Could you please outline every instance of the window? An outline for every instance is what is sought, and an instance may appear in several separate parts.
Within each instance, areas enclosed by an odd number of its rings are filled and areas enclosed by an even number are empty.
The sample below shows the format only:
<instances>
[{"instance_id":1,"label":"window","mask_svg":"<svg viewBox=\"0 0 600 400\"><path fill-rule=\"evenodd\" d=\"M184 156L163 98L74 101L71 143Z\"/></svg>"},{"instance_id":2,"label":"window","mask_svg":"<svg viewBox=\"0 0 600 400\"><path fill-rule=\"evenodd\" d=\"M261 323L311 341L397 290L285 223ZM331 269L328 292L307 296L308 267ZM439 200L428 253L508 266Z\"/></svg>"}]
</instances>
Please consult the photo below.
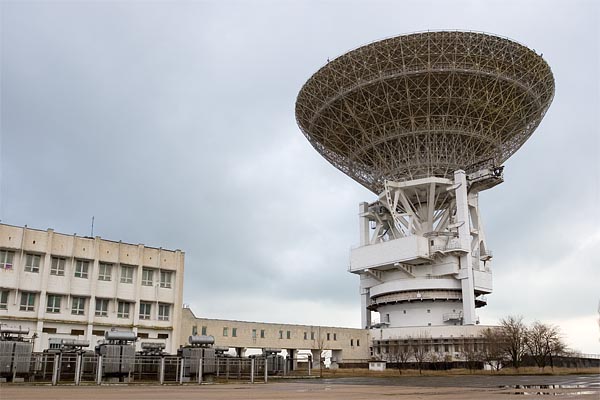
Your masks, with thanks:
<instances>
[{"instance_id":1,"label":"window","mask_svg":"<svg viewBox=\"0 0 600 400\"><path fill-rule=\"evenodd\" d=\"M78 278L80 278L87 279L88 277L89 261L81 260L76 260L75 267L74 276Z\"/></svg>"},{"instance_id":2,"label":"window","mask_svg":"<svg viewBox=\"0 0 600 400\"><path fill-rule=\"evenodd\" d=\"M4 250L0 250L0 268L7 269L12 269L13 267L13 262L14 252Z\"/></svg>"},{"instance_id":3,"label":"window","mask_svg":"<svg viewBox=\"0 0 600 400\"><path fill-rule=\"evenodd\" d=\"M261 338L265 338L265 330L261 330L260 336Z\"/></svg>"},{"instance_id":4,"label":"window","mask_svg":"<svg viewBox=\"0 0 600 400\"><path fill-rule=\"evenodd\" d=\"M165 288L171 288L172 275L172 271L162 271L161 269L160 274L160 287Z\"/></svg>"},{"instance_id":5,"label":"window","mask_svg":"<svg viewBox=\"0 0 600 400\"><path fill-rule=\"evenodd\" d=\"M96 298L96 302L95 315L98 316L103 317L107 317L108 315L108 311L109 299L102 299Z\"/></svg>"},{"instance_id":6,"label":"window","mask_svg":"<svg viewBox=\"0 0 600 400\"><path fill-rule=\"evenodd\" d=\"M84 330L74 329L71 330L71 335L74 336L83 336L84 334Z\"/></svg>"},{"instance_id":7,"label":"window","mask_svg":"<svg viewBox=\"0 0 600 400\"><path fill-rule=\"evenodd\" d=\"M170 334L160 333L157 336L158 339L168 339L169 335Z\"/></svg>"},{"instance_id":8,"label":"window","mask_svg":"<svg viewBox=\"0 0 600 400\"><path fill-rule=\"evenodd\" d=\"M232 337L237 337L237 328L232 328Z\"/></svg>"},{"instance_id":9,"label":"window","mask_svg":"<svg viewBox=\"0 0 600 400\"><path fill-rule=\"evenodd\" d=\"M51 313L60 313L61 303L62 296L58 295L48 295L47 298L47 305L46 312Z\"/></svg>"},{"instance_id":10,"label":"window","mask_svg":"<svg viewBox=\"0 0 600 400\"><path fill-rule=\"evenodd\" d=\"M39 273L39 269L41 256L36 254L27 254L26 257L26 261L24 270L27 272Z\"/></svg>"},{"instance_id":11,"label":"window","mask_svg":"<svg viewBox=\"0 0 600 400\"><path fill-rule=\"evenodd\" d=\"M252 339L256 339L257 335L257 331L256 329L252 329Z\"/></svg>"},{"instance_id":12,"label":"window","mask_svg":"<svg viewBox=\"0 0 600 400\"><path fill-rule=\"evenodd\" d=\"M354 340L352 339L350 339L350 346L353 347L354 345Z\"/></svg>"},{"instance_id":13,"label":"window","mask_svg":"<svg viewBox=\"0 0 600 400\"><path fill-rule=\"evenodd\" d=\"M314 332L311 332L311 340L315 340L315 336Z\"/></svg>"},{"instance_id":14,"label":"window","mask_svg":"<svg viewBox=\"0 0 600 400\"><path fill-rule=\"evenodd\" d=\"M73 297L72 300L72 312L70 312L74 315L84 315L85 313L85 300L87 300L83 297Z\"/></svg>"},{"instance_id":15,"label":"window","mask_svg":"<svg viewBox=\"0 0 600 400\"><path fill-rule=\"evenodd\" d=\"M289 331L287 331L286 334L287 339L291 339L291 332Z\"/></svg>"},{"instance_id":16,"label":"window","mask_svg":"<svg viewBox=\"0 0 600 400\"><path fill-rule=\"evenodd\" d=\"M170 312L170 305L168 304L159 304L158 311L158 320L167 321L169 320Z\"/></svg>"},{"instance_id":17,"label":"window","mask_svg":"<svg viewBox=\"0 0 600 400\"><path fill-rule=\"evenodd\" d=\"M6 310L8 305L8 297L9 291L7 290L3 290L1 291L0 292L0 309L2 309Z\"/></svg>"},{"instance_id":18,"label":"window","mask_svg":"<svg viewBox=\"0 0 600 400\"><path fill-rule=\"evenodd\" d=\"M197 334L197 325L194 325L192 328L192 336L198 335Z\"/></svg>"},{"instance_id":19,"label":"window","mask_svg":"<svg viewBox=\"0 0 600 400\"><path fill-rule=\"evenodd\" d=\"M359 346L360 346L360 341L358 338L356 341L356 345Z\"/></svg>"},{"instance_id":20,"label":"window","mask_svg":"<svg viewBox=\"0 0 600 400\"><path fill-rule=\"evenodd\" d=\"M111 279L112 264L104 263L100 263L99 265L98 280L105 281L110 281Z\"/></svg>"},{"instance_id":21,"label":"window","mask_svg":"<svg viewBox=\"0 0 600 400\"><path fill-rule=\"evenodd\" d=\"M66 259L64 258L52 257L51 262L51 266L50 273L51 275L64 276L65 272Z\"/></svg>"},{"instance_id":22,"label":"window","mask_svg":"<svg viewBox=\"0 0 600 400\"><path fill-rule=\"evenodd\" d=\"M123 283L133 283L133 274L134 268L130 266L123 266L122 264L121 269L121 273L120 282Z\"/></svg>"},{"instance_id":23,"label":"window","mask_svg":"<svg viewBox=\"0 0 600 400\"><path fill-rule=\"evenodd\" d=\"M104 336L105 332L104 330L92 330L92 335L97 336Z\"/></svg>"},{"instance_id":24,"label":"window","mask_svg":"<svg viewBox=\"0 0 600 400\"><path fill-rule=\"evenodd\" d=\"M307 336L308 338L307 332L304 332L303 337L304 340L307 340Z\"/></svg>"},{"instance_id":25,"label":"window","mask_svg":"<svg viewBox=\"0 0 600 400\"><path fill-rule=\"evenodd\" d=\"M228 336L228 327L224 327L223 330L223 336L226 336L224 337Z\"/></svg>"},{"instance_id":26,"label":"window","mask_svg":"<svg viewBox=\"0 0 600 400\"><path fill-rule=\"evenodd\" d=\"M279 339L283 339L283 332L281 329L279 332Z\"/></svg>"},{"instance_id":27,"label":"window","mask_svg":"<svg viewBox=\"0 0 600 400\"><path fill-rule=\"evenodd\" d=\"M328 333L326 334L327 340L328 342L330 339L330 333Z\"/></svg>"},{"instance_id":28,"label":"window","mask_svg":"<svg viewBox=\"0 0 600 400\"><path fill-rule=\"evenodd\" d=\"M337 335L335 332L333 335L333 340L336 341L337 339Z\"/></svg>"},{"instance_id":29,"label":"window","mask_svg":"<svg viewBox=\"0 0 600 400\"><path fill-rule=\"evenodd\" d=\"M130 303L121 301L119 301L118 304L117 317L120 318L130 318Z\"/></svg>"},{"instance_id":30,"label":"window","mask_svg":"<svg viewBox=\"0 0 600 400\"><path fill-rule=\"evenodd\" d=\"M43 329L42 327L42 331L43 333L56 334L57 332L57 328L44 327Z\"/></svg>"},{"instance_id":31,"label":"window","mask_svg":"<svg viewBox=\"0 0 600 400\"><path fill-rule=\"evenodd\" d=\"M151 318L151 308L152 304L150 303L144 302L140 302L140 307L139 318L143 320L147 320Z\"/></svg>"},{"instance_id":32,"label":"window","mask_svg":"<svg viewBox=\"0 0 600 400\"><path fill-rule=\"evenodd\" d=\"M153 270L148 268L143 268L142 273L142 285L147 286L152 286L153 284Z\"/></svg>"},{"instance_id":33,"label":"window","mask_svg":"<svg viewBox=\"0 0 600 400\"><path fill-rule=\"evenodd\" d=\"M138 332L137 337L139 338L146 339L150 336L149 335L148 333L144 333Z\"/></svg>"},{"instance_id":34,"label":"window","mask_svg":"<svg viewBox=\"0 0 600 400\"><path fill-rule=\"evenodd\" d=\"M21 295L20 310L23 311L34 311L35 305L35 299L36 295L35 293L27 292L22 292Z\"/></svg>"},{"instance_id":35,"label":"window","mask_svg":"<svg viewBox=\"0 0 600 400\"><path fill-rule=\"evenodd\" d=\"M207 328L206 326L202 326L201 330L201 334L203 335L207 335Z\"/></svg>"}]
</instances>

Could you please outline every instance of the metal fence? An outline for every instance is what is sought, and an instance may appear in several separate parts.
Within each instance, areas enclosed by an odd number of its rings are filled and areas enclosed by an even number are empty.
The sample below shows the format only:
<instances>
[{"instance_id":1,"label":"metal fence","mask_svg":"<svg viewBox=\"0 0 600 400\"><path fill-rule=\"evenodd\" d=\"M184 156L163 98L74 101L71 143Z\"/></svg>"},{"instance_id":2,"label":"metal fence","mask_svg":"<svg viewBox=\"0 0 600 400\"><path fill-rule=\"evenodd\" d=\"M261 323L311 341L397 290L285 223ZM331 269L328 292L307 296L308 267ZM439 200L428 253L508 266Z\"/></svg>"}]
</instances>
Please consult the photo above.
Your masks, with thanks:
<instances>
[{"instance_id":1,"label":"metal fence","mask_svg":"<svg viewBox=\"0 0 600 400\"><path fill-rule=\"evenodd\" d=\"M199 384L212 381L226 381L267 382L270 377L293 375L301 376L311 374L311 365L307 364L298 369L298 360L275 356L255 356L247 358L223 357L197 358L187 358L176 355L151 356L139 354L118 358L99 355L92 352L81 352L59 353L43 352L24 356L14 355L2 360L2 365L11 367L0 370L0 381L61 384L95 384L100 385L105 383L192 384Z\"/></svg>"}]
</instances>

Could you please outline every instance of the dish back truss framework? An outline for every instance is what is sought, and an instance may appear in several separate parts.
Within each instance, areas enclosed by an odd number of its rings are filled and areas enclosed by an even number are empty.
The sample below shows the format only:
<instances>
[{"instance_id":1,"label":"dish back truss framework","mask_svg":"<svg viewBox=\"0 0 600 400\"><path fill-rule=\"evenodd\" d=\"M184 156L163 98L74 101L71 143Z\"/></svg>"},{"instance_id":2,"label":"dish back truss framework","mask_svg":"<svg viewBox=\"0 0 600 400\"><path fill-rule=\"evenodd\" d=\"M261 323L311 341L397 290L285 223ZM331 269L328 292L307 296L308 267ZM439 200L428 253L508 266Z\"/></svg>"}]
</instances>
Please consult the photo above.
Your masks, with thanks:
<instances>
[{"instance_id":1,"label":"dish back truss framework","mask_svg":"<svg viewBox=\"0 0 600 400\"><path fill-rule=\"evenodd\" d=\"M327 63L306 82L297 97L296 114L298 125L315 149L337 168L377 194L383 190L385 180L400 181L433 176L451 178L454 171L461 169L469 173L479 170L483 166L501 166L529 137L541 121L553 98L554 80L550 68L540 55L520 44L505 38L474 32L443 31L418 33L395 37L372 43L349 52Z\"/></svg>"},{"instance_id":2,"label":"dish back truss framework","mask_svg":"<svg viewBox=\"0 0 600 400\"><path fill-rule=\"evenodd\" d=\"M380 312L380 328L398 328L477 324L475 309L486 305L485 295L492 292L491 252L486 243L479 208L478 193L503 182L502 165L530 136L539 124L553 99L555 83L550 68L540 55L524 46L506 38L475 32L442 31L410 34L375 42L351 51L327 63L306 82L297 97L296 116L299 126L314 148L336 167L378 195L375 202L359 204L360 246L351 250L350 271L360 276L363 327L371 327L371 311ZM399 333L389 329L387 335L391 338Z\"/></svg>"}]
</instances>

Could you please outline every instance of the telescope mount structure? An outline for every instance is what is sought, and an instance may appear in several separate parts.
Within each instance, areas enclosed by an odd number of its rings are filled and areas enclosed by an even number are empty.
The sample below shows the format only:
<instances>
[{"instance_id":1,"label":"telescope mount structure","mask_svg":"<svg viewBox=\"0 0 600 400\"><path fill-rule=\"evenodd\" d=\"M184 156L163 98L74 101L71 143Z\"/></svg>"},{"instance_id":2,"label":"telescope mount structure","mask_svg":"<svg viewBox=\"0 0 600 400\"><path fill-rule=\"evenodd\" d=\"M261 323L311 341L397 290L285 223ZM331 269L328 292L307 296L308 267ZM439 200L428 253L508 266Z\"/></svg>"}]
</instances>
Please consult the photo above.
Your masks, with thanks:
<instances>
[{"instance_id":1,"label":"telescope mount structure","mask_svg":"<svg viewBox=\"0 0 600 400\"><path fill-rule=\"evenodd\" d=\"M477 194L503 182L503 163L523 145L540 123L554 97L554 80L550 67L536 52L510 39L477 32L441 31L409 34L378 41L353 50L329 62L315 73L302 87L296 102L296 122L313 147L334 166L373 192L377 198L359 205L360 245L350 251L350 272L359 275L363 328L376 328L381 339L396 337L403 328L469 326L479 324L476 309L487 304L486 295L492 292L492 253L485 238ZM380 313L379 325L372 324L371 311Z\"/></svg>"}]
</instances>

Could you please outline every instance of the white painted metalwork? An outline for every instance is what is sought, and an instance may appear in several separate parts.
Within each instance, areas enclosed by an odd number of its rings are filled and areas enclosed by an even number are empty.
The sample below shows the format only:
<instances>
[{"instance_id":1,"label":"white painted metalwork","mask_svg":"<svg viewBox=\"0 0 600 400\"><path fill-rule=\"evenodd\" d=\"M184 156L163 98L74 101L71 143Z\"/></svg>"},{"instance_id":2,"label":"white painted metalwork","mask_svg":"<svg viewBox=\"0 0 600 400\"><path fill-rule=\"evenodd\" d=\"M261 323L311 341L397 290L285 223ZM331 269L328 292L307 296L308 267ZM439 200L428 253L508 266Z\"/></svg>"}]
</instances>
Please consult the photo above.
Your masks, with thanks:
<instances>
[{"instance_id":1,"label":"white painted metalwork","mask_svg":"<svg viewBox=\"0 0 600 400\"><path fill-rule=\"evenodd\" d=\"M371 311L379 311L382 329L478 324L476 308L488 304L483 295L492 292L491 252L486 243L479 207L478 194L503 182L503 163L526 141L540 123L554 96L554 79L548 64L535 52L509 39L482 33L444 31L418 33L390 38L355 49L326 64L308 80L299 93L296 105L296 116L299 127L316 150L333 165L379 196L376 201L359 205L360 246L351 250L349 271L360 276L362 327L371 327Z\"/></svg>"}]
</instances>

